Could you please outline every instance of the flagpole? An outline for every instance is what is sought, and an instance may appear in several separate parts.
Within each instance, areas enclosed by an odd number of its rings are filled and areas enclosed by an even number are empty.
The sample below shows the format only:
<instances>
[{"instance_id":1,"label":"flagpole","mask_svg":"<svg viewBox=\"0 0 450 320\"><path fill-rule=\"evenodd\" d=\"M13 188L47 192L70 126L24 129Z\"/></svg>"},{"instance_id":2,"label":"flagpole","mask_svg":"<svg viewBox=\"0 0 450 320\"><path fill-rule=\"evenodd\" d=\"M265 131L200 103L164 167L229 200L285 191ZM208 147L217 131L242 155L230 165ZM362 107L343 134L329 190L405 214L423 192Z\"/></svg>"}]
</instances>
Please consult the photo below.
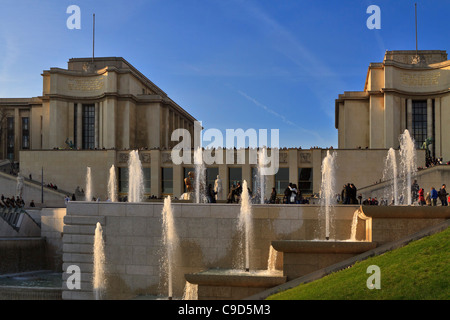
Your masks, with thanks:
<instances>
[{"instance_id":1,"label":"flagpole","mask_svg":"<svg viewBox=\"0 0 450 320\"><path fill-rule=\"evenodd\" d=\"M415 3L415 24L416 40L416 55L418 55L418 42L417 38L418 40L417 35L417 3Z\"/></svg>"},{"instance_id":2,"label":"flagpole","mask_svg":"<svg viewBox=\"0 0 450 320\"><path fill-rule=\"evenodd\" d=\"M93 40L92 55L92 64L94 61L94 57L95 41L95 12L93 15Z\"/></svg>"}]
</instances>

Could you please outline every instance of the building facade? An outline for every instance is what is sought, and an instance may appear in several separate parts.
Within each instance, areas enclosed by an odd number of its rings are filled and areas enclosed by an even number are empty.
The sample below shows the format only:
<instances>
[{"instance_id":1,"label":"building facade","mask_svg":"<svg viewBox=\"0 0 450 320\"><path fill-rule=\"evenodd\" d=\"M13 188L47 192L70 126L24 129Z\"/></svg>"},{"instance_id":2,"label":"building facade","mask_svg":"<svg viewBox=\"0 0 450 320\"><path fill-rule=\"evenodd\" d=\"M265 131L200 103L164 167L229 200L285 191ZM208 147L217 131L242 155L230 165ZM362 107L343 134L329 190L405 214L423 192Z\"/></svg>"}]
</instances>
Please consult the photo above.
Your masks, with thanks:
<instances>
[{"instance_id":1,"label":"building facade","mask_svg":"<svg viewBox=\"0 0 450 320\"><path fill-rule=\"evenodd\" d=\"M123 58L78 58L69 60L67 69L53 68L43 71L43 96L28 98L0 99L0 112L2 116L0 159L20 162L20 171L23 176L55 185L69 194L85 188L87 167L91 167L94 197L107 199L109 171L114 166L118 182L118 193L124 198L128 192L128 159L131 150L138 150L143 169L145 197L173 195L178 198L186 191L184 181L190 171L194 171L194 163L173 164L171 152L178 141L171 141L171 136L175 129L188 129L193 147L196 136L196 119L172 100L159 88ZM400 134L409 128L419 146L428 139L432 139L431 151L433 155L450 158L450 146L445 138L448 130L443 124L450 119L450 109L446 107L450 103L447 53L443 51L419 51L418 59L412 51L387 51L383 63L370 63L363 92L345 92L336 99L336 126L338 133L339 149L316 149L280 148L277 174L267 176L265 194L268 199L273 188L281 197L289 183L294 183L305 197L320 193L322 177L322 162L328 152L337 152L335 179L336 193L340 193L343 184L352 183L359 189L381 182L387 153L390 147L398 151ZM229 162L225 159L206 166L206 185L213 184L218 175L223 187L219 198L225 201L233 184L246 180L251 190L256 190L256 164L250 162L248 148L244 161ZM417 149L417 167L425 167L425 150Z\"/></svg>"},{"instance_id":2,"label":"building facade","mask_svg":"<svg viewBox=\"0 0 450 320\"><path fill-rule=\"evenodd\" d=\"M406 128L416 141L416 148L420 148L428 141L431 156L450 160L450 127L444 125L450 121L450 60L448 60L446 51L434 50L422 51L386 51L383 62L370 64L368 69L363 91L357 92L347 92L340 94L335 104L335 126L338 131L338 149L359 148L380 149L399 148L399 143L398 137Z\"/></svg>"},{"instance_id":3,"label":"building facade","mask_svg":"<svg viewBox=\"0 0 450 320\"><path fill-rule=\"evenodd\" d=\"M32 98L0 99L1 139L0 158L19 162L19 151L24 150L75 149L80 150L105 149L135 149L170 148L174 146L170 139L170 134L177 128L187 129L194 137L194 124L195 118L177 104L164 92L123 58L77 58L69 60L67 69L53 68L43 71L43 92L42 96Z\"/></svg>"}]
</instances>

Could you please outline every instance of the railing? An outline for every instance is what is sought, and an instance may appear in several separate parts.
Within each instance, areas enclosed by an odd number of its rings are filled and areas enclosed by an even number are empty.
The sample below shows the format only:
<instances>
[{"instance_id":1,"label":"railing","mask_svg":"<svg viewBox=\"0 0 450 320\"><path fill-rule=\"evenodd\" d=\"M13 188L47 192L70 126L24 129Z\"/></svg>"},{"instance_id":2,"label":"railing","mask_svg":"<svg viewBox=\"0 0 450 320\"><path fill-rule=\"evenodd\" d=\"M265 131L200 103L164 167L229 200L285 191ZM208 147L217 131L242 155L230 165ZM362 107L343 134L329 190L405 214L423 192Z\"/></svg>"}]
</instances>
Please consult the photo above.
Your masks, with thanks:
<instances>
[{"instance_id":1,"label":"railing","mask_svg":"<svg viewBox=\"0 0 450 320\"><path fill-rule=\"evenodd\" d=\"M1 208L0 209L0 217L11 226L14 230L19 231L21 225L25 214L27 214L26 211L19 207L13 208L15 207L3 207Z\"/></svg>"}]
</instances>

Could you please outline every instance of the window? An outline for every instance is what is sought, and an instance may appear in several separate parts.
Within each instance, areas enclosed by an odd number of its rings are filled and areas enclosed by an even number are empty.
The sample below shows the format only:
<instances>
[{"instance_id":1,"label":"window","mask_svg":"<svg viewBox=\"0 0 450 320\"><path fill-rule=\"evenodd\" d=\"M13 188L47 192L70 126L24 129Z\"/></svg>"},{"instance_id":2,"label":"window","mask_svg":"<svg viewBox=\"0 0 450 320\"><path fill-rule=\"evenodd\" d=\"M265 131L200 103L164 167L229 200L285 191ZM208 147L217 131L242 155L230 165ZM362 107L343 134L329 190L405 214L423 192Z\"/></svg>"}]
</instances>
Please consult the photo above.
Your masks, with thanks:
<instances>
[{"instance_id":1,"label":"window","mask_svg":"<svg viewBox=\"0 0 450 320\"><path fill-rule=\"evenodd\" d=\"M161 182L162 184L162 194L164 195L173 194L173 169L171 168L162 168Z\"/></svg>"},{"instance_id":2,"label":"window","mask_svg":"<svg viewBox=\"0 0 450 320\"><path fill-rule=\"evenodd\" d=\"M238 181L242 186L242 168L238 168L230 167L229 170L229 189L230 191L233 185L237 185Z\"/></svg>"},{"instance_id":3,"label":"window","mask_svg":"<svg viewBox=\"0 0 450 320\"><path fill-rule=\"evenodd\" d=\"M289 168L279 168L278 172L275 175L275 187L277 194L281 194L284 195L284 190L288 187L289 183Z\"/></svg>"},{"instance_id":4,"label":"window","mask_svg":"<svg viewBox=\"0 0 450 320\"><path fill-rule=\"evenodd\" d=\"M95 149L95 107L93 103L89 105L83 105L82 120L82 133L83 149Z\"/></svg>"},{"instance_id":5,"label":"window","mask_svg":"<svg viewBox=\"0 0 450 320\"><path fill-rule=\"evenodd\" d=\"M144 166L143 170L143 174L144 192L146 194L150 194L151 192L151 168L145 168Z\"/></svg>"},{"instance_id":6,"label":"window","mask_svg":"<svg viewBox=\"0 0 450 320\"><path fill-rule=\"evenodd\" d=\"M29 117L22 117L22 149L29 149L30 147L29 121Z\"/></svg>"},{"instance_id":7,"label":"window","mask_svg":"<svg viewBox=\"0 0 450 320\"><path fill-rule=\"evenodd\" d=\"M119 194L128 194L129 182L129 171L128 167L119 167L118 170L119 175L118 184L119 190ZM143 168L143 173L144 193L146 194L150 194L151 192L151 168Z\"/></svg>"},{"instance_id":8,"label":"window","mask_svg":"<svg viewBox=\"0 0 450 320\"><path fill-rule=\"evenodd\" d=\"M126 167L119 167L118 170L119 177L118 181L119 193L122 194L127 194L128 192L128 183L129 179L128 172L128 168Z\"/></svg>"},{"instance_id":9,"label":"window","mask_svg":"<svg viewBox=\"0 0 450 320\"><path fill-rule=\"evenodd\" d=\"M415 141L415 147L420 149L427 138L427 101L423 101L412 101L412 135Z\"/></svg>"},{"instance_id":10,"label":"window","mask_svg":"<svg viewBox=\"0 0 450 320\"><path fill-rule=\"evenodd\" d=\"M14 117L7 117L7 146L6 150L7 154L7 158L10 160L14 160L14 134Z\"/></svg>"},{"instance_id":11,"label":"window","mask_svg":"<svg viewBox=\"0 0 450 320\"><path fill-rule=\"evenodd\" d=\"M299 168L298 171L298 190L300 190L302 194L302 195L307 194L312 194L313 192L313 173L312 168Z\"/></svg>"},{"instance_id":12,"label":"window","mask_svg":"<svg viewBox=\"0 0 450 320\"><path fill-rule=\"evenodd\" d=\"M219 168L215 167L210 167L206 169L206 187L208 187L210 183L212 186L213 189L214 187L215 181L217 178L218 173L219 175Z\"/></svg>"}]
</instances>

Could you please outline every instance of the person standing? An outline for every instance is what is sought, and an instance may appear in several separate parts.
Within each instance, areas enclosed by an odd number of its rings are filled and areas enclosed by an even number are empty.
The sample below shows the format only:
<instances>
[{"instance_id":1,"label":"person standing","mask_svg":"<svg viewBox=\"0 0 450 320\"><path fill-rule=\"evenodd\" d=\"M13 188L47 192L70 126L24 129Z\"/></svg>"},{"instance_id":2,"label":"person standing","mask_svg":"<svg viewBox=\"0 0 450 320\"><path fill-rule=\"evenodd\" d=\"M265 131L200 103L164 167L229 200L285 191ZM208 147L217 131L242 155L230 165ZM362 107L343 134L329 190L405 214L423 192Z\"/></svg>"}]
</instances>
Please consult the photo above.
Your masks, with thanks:
<instances>
[{"instance_id":1,"label":"person standing","mask_svg":"<svg viewBox=\"0 0 450 320\"><path fill-rule=\"evenodd\" d=\"M425 198L424 195L424 189L422 188L420 188L418 192L418 200L420 205L422 206L426 204Z\"/></svg>"},{"instance_id":2,"label":"person standing","mask_svg":"<svg viewBox=\"0 0 450 320\"><path fill-rule=\"evenodd\" d=\"M437 203L438 194L434 187L431 187L430 195L431 203L432 206L436 206L437 204Z\"/></svg>"},{"instance_id":3,"label":"person standing","mask_svg":"<svg viewBox=\"0 0 450 320\"><path fill-rule=\"evenodd\" d=\"M448 202L447 199L448 194L446 190L446 186L447 185L443 184L439 191L439 197L442 206L448 206Z\"/></svg>"},{"instance_id":4,"label":"person standing","mask_svg":"<svg viewBox=\"0 0 450 320\"><path fill-rule=\"evenodd\" d=\"M289 183L289 184L286 188L284 192L284 194L286 198L286 204L289 204L290 202L291 193L291 189L292 183Z\"/></svg>"},{"instance_id":5,"label":"person standing","mask_svg":"<svg viewBox=\"0 0 450 320\"><path fill-rule=\"evenodd\" d=\"M275 188L272 188L272 194L271 192L270 202L271 204L275 204L276 202L277 195L276 190Z\"/></svg>"},{"instance_id":6,"label":"person standing","mask_svg":"<svg viewBox=\"0 0 450 320\"><path fill-rule=\"evenodd\" d=\"M427 192L425 199L426 204L427 206L431 206L431 201L430 192Z\"/></svg>"}]
</instances>

